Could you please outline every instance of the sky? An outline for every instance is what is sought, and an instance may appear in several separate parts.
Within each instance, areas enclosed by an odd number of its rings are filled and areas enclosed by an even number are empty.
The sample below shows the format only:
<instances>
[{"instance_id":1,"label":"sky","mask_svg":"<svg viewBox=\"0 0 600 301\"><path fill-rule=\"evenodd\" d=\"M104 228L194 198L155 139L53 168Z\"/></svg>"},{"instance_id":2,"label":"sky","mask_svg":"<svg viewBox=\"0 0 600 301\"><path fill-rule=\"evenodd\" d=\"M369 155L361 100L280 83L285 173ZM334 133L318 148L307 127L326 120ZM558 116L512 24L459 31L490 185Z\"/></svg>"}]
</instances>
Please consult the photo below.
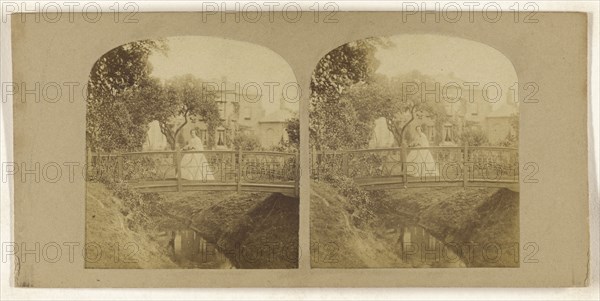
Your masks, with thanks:
<instances>
[{"instance_id":1,"label":"sky","mask_svg":"<svg viewBox=\"0 0 600 301\"><path fill-rule=\"evenodd\" d=\"M262 92L262 97L260 101L267 114L279 111L279 101L282 96L282 87L287 84L290 101L286 102L286 108L298 112L298 105L296 91L296 78L291 68L285 60L277 54L267 48L254 44L214 37L191 37L172 37L166 39L169 49L166 56L161 53L154 53L150 55L149 60L153 67L151 75L164 80L180 75L191 74L201 79L221 84L223 76L232 84L228 89L235 89L234 83L239 83L239 91L243 94L245 90L249 94L256 92L258 86ZM273 94L269 93L270 87L276 85L271 83L279 83L273 89Z\"/></svg>"},{"instance_id":2,"label":"sky","mask_svg":"<svg viewBox=\"0 0 600 301\"><path fill-rule=\"evenodd\" d=\"M479 82L482 87L485 83L496 82L501 86L503 94L511 92L508 88L517 82L517 75L511 62L503 54L491 47L481 43L459 38L439 35L420 34L418 35L401 35L389 37L394 46L387 49L380 47L375 54L376 58L380 61L380 65L375 72L389 76L394 76L416 70L426 75L435 76L439 75L448 76L452 73L456 77L469 82Z\"/></svg>"}]
</instances>

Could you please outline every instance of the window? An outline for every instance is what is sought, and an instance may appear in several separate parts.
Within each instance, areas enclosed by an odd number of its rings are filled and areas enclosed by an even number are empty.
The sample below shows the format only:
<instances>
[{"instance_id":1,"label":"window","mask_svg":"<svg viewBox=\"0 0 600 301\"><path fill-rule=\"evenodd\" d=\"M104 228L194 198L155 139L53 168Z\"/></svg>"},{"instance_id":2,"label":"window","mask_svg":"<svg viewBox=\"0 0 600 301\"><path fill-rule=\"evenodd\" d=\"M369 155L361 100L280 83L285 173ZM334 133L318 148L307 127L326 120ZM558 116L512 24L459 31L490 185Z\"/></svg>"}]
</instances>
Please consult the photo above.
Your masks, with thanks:
<instances>
[{"instance_id":1,"label":"window","mask_svg":"<svg viewBox=\"0 0 600 301\"><path fill-rule=\"evenodd\" d=\"M217 134L218 134L217 140L217 144L218 146L222 146L225 145L225 131L223 130L218 130Z\"/></svg>"},{"instance_id":2,"label":"window","mask_svg":"<svg viewBox=\"0 0 600 301\"><path fill-rule=\"evenodd\" d=\"M240 110L241 110L241 114L243 119L246 120L251 120L251 112L252 114L251 108L247 106L243 106Z\"/></svg>"},{"instance_id":3,"label":"window","mask_svg":"<svg viewBox=\"0 0 600 301\"><path fill-rule=\"evenodd\" d=\"M208 134L206 129L200 129L199 131L198 129L199 136L202 141L205 146L207 142L207 135L208 137L207 133Z\"/></svg>"},{"instance_id":4,"label":"window","mask_svg":"<svg viewBox=\"0 0 600 301\"><path fill-rule=\"evenodd\" d=\"M444 141L447 142L452 142L453 140L453 132L452 125L445 125L444 128Z\"/></svg>"},{"instance_id":5,"label":"window","mask_svg":"<svg viewBox=\"0 0 600 301\"><path fill-rule=\"evenodd\" d=\"M479 111L479 103L474 103L472 104L471 105L471 115L476 116L478 115Z\"/></svg>"},{"instance_id":6,"label":"window","mask_svg":"<svg viewBox=\"0 0 600 301\"><path fill-rule=\"evenodd\" d=\"M224 101L217 101L218 108L219 112L219 114L222 120L225 120L225 110L226 102Z\"/></svg>"},{"instance_id":7,"label":"window","mask_svg":"<svg viewBox=\"0 0 600 301\"><path fill-rule=\"evenodd\" d=\"M435 130L434 126L427 126L426 130L429 141L434 141L435 135Z\"/></svg>"}]
</instances>

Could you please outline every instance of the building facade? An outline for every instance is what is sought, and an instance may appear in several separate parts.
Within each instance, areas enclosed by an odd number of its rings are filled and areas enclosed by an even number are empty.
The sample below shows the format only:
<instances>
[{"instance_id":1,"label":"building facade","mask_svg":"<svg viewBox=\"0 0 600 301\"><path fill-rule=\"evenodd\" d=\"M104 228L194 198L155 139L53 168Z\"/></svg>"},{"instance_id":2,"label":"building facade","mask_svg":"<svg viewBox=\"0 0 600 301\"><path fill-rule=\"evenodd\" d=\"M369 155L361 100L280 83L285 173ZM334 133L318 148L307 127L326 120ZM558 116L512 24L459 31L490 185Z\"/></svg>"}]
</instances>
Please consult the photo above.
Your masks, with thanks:
<instances>
[{"instance_id":1,"label":"building facade","mask_svg":"<svg viewBox=\"0 0 600 301\"><path fill-rule=\"evenodd\" d=\"M508 93L495 103L484 97L484 91L480 89L463 89L460 98L455 101L445 101L444 106L448 120L441 127L436 127L435 120L425 117L414 120L408 128L408 137L416 137L416 127L421 126L431 145L448 146L455 146L461 144L460 137L464 130L468 129L481 131L485 133L491 145L496 145L505 140L509 134L515 135L511 120L518 112L518 107L511 93ZM369 144L371 148L398 146L392 134L387 128L384 118L380 118L375 121L373 136Z\"/></svg>"},{"instance_id":2,"label":"building facade","mask_svg":"<svg viewBox=\"0 0 600 301\"><path fill-rule=\"evenodd\" d=\"M214 145L209 146L209 132L206 122L199 116L191 116L178 135L177 140L178 147L183 147L191 137L191 130L196 129L200 138L204 142L205 149L226 150L233 150L233 140L235 136L241 133L259 138L260 143L262 148L270 148L288 140L286 130L287 120L294 114L285 108L281 99L277 110L267 115L261 101L261 95L247 93L237 89L224 89L217 91L218 95L215 100L218 104L219 114L221 118L221 125L217 127L213 137ZM162 150L170 148L159 128L158 122L154 121L149 124L149 129L146 143L144 145L144 150ZM184 122L184 118L180 115L171 122L172 127L178 127Z\"/></svg>"}]
</instances>

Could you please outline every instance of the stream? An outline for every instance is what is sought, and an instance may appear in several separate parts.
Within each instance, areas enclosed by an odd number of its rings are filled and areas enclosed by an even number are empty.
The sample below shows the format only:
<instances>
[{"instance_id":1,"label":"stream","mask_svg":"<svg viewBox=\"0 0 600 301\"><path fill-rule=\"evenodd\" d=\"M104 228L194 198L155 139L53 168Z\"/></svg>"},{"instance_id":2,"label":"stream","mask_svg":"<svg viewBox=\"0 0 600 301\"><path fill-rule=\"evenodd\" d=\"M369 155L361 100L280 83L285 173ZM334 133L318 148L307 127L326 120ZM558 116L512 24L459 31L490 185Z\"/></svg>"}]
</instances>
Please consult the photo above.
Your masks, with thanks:
<instances>
[{"instance_id":1,"label":"stream","mask_svg":"<svg viewBox=\"0 0 600 301\"><path fill-rule=\"evenodd\" d=\"M171 259L182 268L213 269L235 269L235 267L229 259L218 250L215 244L207 242L198 232L192 229L187 229L183 230L167 231L170 236L167 248Z\"/></svg>"},{"instance_id":2,"label":"stream","mask_svg":"<svg viewBox=\"0 0 600 301\"><path fill-rule=\"evenodd\" d=\"M398 254L402 259L402 261L410 264L414 267L456 268L467 267L462 260L454 251L454 250L432 235L424 228L418 225L406 225L399 228L397 234Z\"/></svg>"}]
</instances>

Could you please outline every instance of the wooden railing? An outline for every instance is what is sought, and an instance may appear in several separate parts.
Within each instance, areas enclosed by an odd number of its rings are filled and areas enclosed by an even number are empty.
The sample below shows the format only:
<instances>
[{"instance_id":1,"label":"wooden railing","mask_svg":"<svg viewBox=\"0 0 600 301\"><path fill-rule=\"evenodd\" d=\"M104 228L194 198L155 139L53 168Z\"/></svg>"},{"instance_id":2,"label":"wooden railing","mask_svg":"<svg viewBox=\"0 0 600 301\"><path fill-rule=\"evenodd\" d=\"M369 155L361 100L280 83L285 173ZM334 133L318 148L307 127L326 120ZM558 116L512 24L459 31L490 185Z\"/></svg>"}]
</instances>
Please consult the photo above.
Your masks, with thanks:
<instances>
[{"instance_id":1,"label":"wooden railing","mask_svg":"<svg viewBox=\"0 0 600 301\"><path fill-rule=\"evenodd\" d=\"M207 150L205 151L160 151L113 153L88 153L88 177L93 180L102 177L107 177L124 181L144 192L175 192L204 190L209 191L254 191L279 192L299 196L299 157L298 153L248 151L236 150ZM186 179L181 170L189 170L190 166L182 166L182 159L197 154L202 154L206 159L206 163L198 167L201 178Z\"/></svg>"},{"instance_id":2,"label":"wooden railing","mask_svg":"<svg viewBox=\"0 0 600 301\"><path fill-rule=\"evenodd\" d=\"M466 145L456 146L406 147L327 151L313 149L311 153L311 176L317 180L329 174L335 174L344 175L352 178L360 185L370 189L385 189L415 187L448 186L477 187L506 187L514 190L518 190L519 177L518 172L518 149L514 148L483 146L472 147ZM420 162L416 163L410 160L416 155L410 152L419 152L423 155L430 153L433 160L428 163Z\"/></svg>"}]
</instances>

